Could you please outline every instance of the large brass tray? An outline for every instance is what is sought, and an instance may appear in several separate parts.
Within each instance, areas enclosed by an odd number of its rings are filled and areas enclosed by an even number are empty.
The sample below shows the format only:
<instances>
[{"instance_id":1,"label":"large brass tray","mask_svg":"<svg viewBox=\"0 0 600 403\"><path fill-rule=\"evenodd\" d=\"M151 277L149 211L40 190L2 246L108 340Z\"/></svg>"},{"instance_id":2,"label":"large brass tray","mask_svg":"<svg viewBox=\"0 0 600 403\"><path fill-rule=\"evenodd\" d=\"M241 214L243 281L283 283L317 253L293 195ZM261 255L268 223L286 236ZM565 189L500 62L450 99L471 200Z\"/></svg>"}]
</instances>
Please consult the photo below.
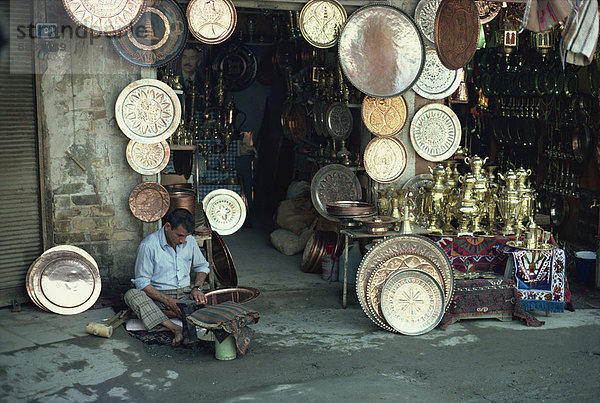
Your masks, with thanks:
<instances>
[{"instance_id":1,"label":"large brass tray","mask_svg":"<svg viewBox=\"0 0 600 403\"><path fill-rule=\"evenodd\" d=\"M433 100L442 99L447 97L454 93L459 86L463 75L463 69L453 70L447 69L441 62L435 49L427 47L426 50L426 61L422 72L413 89L417 94L424 98Z\"/></svg>"},{"instance_id":2,"label":"large brass tray","mask_svg":"<svg viewBox=\"0 0 600 403\"><path fill-rule=\"evenodd\" d=\"M169 192L160 184L153 182L143 182L134 187L129 196L129 208L134 216L144 222L153 222L158 220L166 214L169 208L170 202Z\"/></svg>"},{"instance_id":3,"label":"large brass tray","mask_svg":"<svg viewBox=\"0 0 600 403\"><path fill-rule=\"evenodd\" d=\"M72 20L85 29L97 35L116 35L130 28L140 17L145 8L146 0L124 0L102 1L76 0L63 0L63 4L67 13Z\"/></svg>"},{"instance_id":4,"label":"large brass tray","mask_svg":"<svg viewBox=\"0 0 600 403\"><path fill-rule=\"evenodd\" d=\"M399 333L407 335L420 335L428 332L437 326L443 317L445 300L441 287L435 279L425 272L414 270L407 270L393 274L386 282L382 290L381 307L387 323Z\"/></svg>"},{"instance_id":5,"label":"large brass tray","mask_svg":"<svg viewBox=\"0 0 600 403\"><path fill-rule=\"evenodd\" d=\"M405 98L401 95L393 98L377 98L369 96L365 96L362 103L361 112L362 120L369 131L375 135L380 136L392 136L400 132L404 127L406 123L408 115L408 110Z\"/></svg>"},{"instance_id":6,"label":"large brass tray","mask_svg":"<svg viewBox=\"0 0 600 403\"><path fill-rule=\"evenodd\" d=\"M246 216L246 207L241 197L235 192L228 189L216 189L207 194L204 198L202 202L205 214L213 230L217 232L221 235L229 235L234 233L241 228L244 223Z\"/></svg>"},{"instance_id":7,"label":"large brass tray","mask_svg":"<svg viewBox=\"0 0 600 403\"><path fill-rule=\"evenodd\" d=\"M209 44L218 44L227 40L234 32L237 22L237 12L232 0L191 0L188 5L187 10L187 15L190 31L195 38L204 43Z\"/></svg>"},{"instance_id":8,"label":"large brass tray","mask_svg":"<svg viewBox=\"0 0 600 403\"><path fill-rule=\"evenodd\" d=\"M367 145L364 152L364 166L367 173L373 180L382 183L387 183L392 182L399 178L405 170L407 165L407 153L403 144L394 137L374 137Z\"/></svg>"},{"instance_id":9,"label":"large brass tray","mask_svg":"<svg viewBox=\"0 0 600 403\"><path fill-rule=\"evenodd\" d=\"M156 174L164 169L168 163L170 158L170 147L166 141L162 141L158 143L150 144L145 144L130 140L126 150L126 157L129 164L133 170L143 175L152 175Z\"/></svg>"},{"instance_id":10,"label":"large brass tray","mask_svg":"<svg viewBox=\"0 0 600 403\"><path fill-rule=\"evenodd\" d=\"M460 144L461 136L461 124L456 114L448 107L441 104L433 103L423 107L416 112L410 126L410 139L415 150L424 160L436 162L445 160L451 157L458 148Z\"/></svg>"},{"instance_id":11,"label":"large brass tray","mask_svg":"<svg viewBox=\"0 0 600 403\"><path fill-rule=\"evenodd\" d=\"M337 42L339 33L346 22L347 16L345 8L336 0L311 0L305 4L301 10L298 23L302 34L306 41L313 46L319 48L329 48L334 46Z\"/></svg>"},{"instance_id":12,"label":"large brass tray","mask_svg":"<svg viewBox=\"0 0 600 403\"><path fill-rule=\"evenodd\" d=\"M343 72L352 85L364 93L373 97L388 98L400 95L413 86L420 74L425 60L423 41L417 27L410 17L397 8L390 5L380 4L370 4L362 7L353 13L348 19L341 33L338 43L338 55Z\"/></svg>"},{"instance_id":13,"label":"large brass tray","mask_svg":"<svg viewBox=\"0 0 600 403\"><path fill-rule=\"evenodd\" d=\"M438 55L443 65L452 70L455 70L465 66L471 59L475 53L479 39L480 29L479 12L473 0L442 0L438 8L435 21L435 44Z\"/></svg>"},{"instance_id":14,"label":"large brass tray","mask_svg":"<svg viewBox=\"0 0 600 403\"><path fill-rule=\"evenodd\" d=\"M354 201L362 199L362 191L360 183L354 172L345 166L338 164L331 164L323 167L314 175L311 181L311 196L314 207L323 217L333 221L338 221L337 219L329 215L327 211L326 203L334 201Z\"/></svg>"},{"instance_id":15,"label":"large brass tray","mask_svg":"<svg viewBox=\"0 0 600 403\"><path fill-rule=\"evenodd\" d=\"M181 119L181 104L173 89L163 82L155 79L141 79L131 83L123 89L116 100L115 109L115 115L118 126L127 137L137 142L148 144L157 143L167 139L177 130Z\"/></svg>"},{"instance_id":16,"label":"large brass tray","mask_svg":"<svg viewBox=\"0 0 600 403\"><path fill-rule=\"evenodd\" d=\"M138 21L126 32L119 36L112 37L112 41L118 53L126 60L133 64L144 67L155 68L163 66L175 59L182 53L186 45L188 33L187 23L183 12L178 4L173 0L147 0L147 5Z\"/></svg>"}]
</instances>

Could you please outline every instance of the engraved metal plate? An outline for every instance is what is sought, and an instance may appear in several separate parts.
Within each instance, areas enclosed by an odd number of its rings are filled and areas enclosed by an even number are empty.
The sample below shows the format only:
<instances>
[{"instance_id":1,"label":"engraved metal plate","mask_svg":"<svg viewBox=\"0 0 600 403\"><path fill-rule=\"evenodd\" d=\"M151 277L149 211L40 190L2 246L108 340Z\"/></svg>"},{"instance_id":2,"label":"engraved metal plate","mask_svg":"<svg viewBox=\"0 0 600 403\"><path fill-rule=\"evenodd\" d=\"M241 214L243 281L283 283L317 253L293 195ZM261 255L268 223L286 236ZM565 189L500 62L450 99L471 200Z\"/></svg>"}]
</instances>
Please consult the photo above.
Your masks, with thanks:
<instances>
[{"instance_id":1,"label":"engraved metal plate","mask_svg":"<svg viewBox=\"0 0 600 403\"><path fill-rule=\"evenodd\" d=\"M454 273L451 262L446 254L436 243L425 237L418 235L400 235L388 238L376 244L365 254L358 267L356 279L356 288L357 296L365 314L376 323L377 322L367 303L367 289L369 280L376 269L386 262L390 265L395 268L399 260L389 260L395 257L410 256L417 256L421 259L428 261L440 272L445 280L444 284L445 292L445 308L447 308L452 298L454 290Z\"/></svg>"},{"instance_id":2,"label":"engraved metal plate","mask_svg":"<svg viewBox=\"0 0 600 403\"><path fill-rule=\"evenodd\" d=\"M299 20L299 24L301 32L306 41L313 46L319 48L329 48L335 45L339 34L347 18L347 14L345 8L336 0L311 0L304 5L300 13Z\"/></svg>"},{"instance_id":3,"label":"engraved metal plate","mask_svg":"<svg viewBox=\"0 0 600 403\"><path fill-rule=\"evenodd\" d=\"M354 172L345 166L338 164L330 164L320 169L313 177L311 181L311 196L314 207L323 217L333 221L338 221L327 213L326 202L339 201L354 201L362 199L362 191L360 183Z\"/></svg>"},{"instance_id":4,"label":"engraved metal plate","mask_svg":"<svg viewBox=\"0 0 600 403\"><path fill-rule=\"evenodd\" d=\"M178 57L183 51L186 45L188 28L184 13L176 2L172 0L147 0L147 4L141 17L127 32L122 35L113 37L112 42L119 54L128 61L138 66L154 68L163 66Z\"/></svg>"},{"instance_id":5,"label":"engraved metal plate","mask_svg":"<svg viewBox=\"0 0 600 403\"><path fill-rule=\"evenodd\" d=\"M97 35L116 35L126 30L139 19L144 9L146 0L107 0L101 1L95 0L63 0L63 4L68 14L72 20L85 29Z\"/></svg>"},{"instance_id":6,"label":"engraved metal plate","mask_svg":"<svg viewBox=\"0 0 600 403\"><path fill-rule=\"evenodd\" d=\"M454 93L460 84L463 76L463 69L453 70L447 69L441 62L434 48L426 48L426 61L422 72L413 89L419 95L424 98L433 100L442 99Z\"/></svg>"},{"instance_id":7,"label":"engraved metal plate","mask_svg":"<svg viewBox=\"0 0 600 403\"><path fill-rule=\"evenodd\" d=\"M417 111L411 122L410 129L410 136L412 144L416 152L425 160L436 162L445 160L451 157L458 148L461 140L461 127L459 119L453 111L449 107L439 104L428 104Z\"/></svg>"},{"instance_id":8,"label":"engraved metal plate","mask_svg":"<svg viewBox=\"0 0 600 403\"><path fill-rule=\"evenodd\" d=\"M381 308L386 320L392 328L402 334L409 335L420 335L428 332L437 326L441 320L444 313L444 298L442 290L434 278L425 272L413 270L407 270L396 273L389 278L383 288L381 299Z\"/></svg>"},{"instance_id":9,"label":"engraved metal plate","mask_svg":"<svg viewBox=\"0 0 600 403\"><path fill-rule=\"evenodd\" d=\"M435 40L434 30L436 14L441 0L420 0L416 7L414 14L414 19L423 36L430 44L434 44Z\"/></svg>"},{"instance_id":10,"label":"engraved metal plate","mask_svg":"<svg viewBox=\"0 0 600 403\"><path fill-rule=\"evenodd\" d=\"M365 148L363 160L365 169L368 175L374 180L381 183L389 183L399 178L406 168L407 162L407 153L405 147L400 141L393 137L376 137L371 140Z\"/></svg>"},{"instance_id":11,"label":"engraved metal plate","mask_svg":"<svg viewBox=\"0 0 600 403\"><path fill-rule=\"evenodd\" d=\"M410 17L397 8L389 5L379 4L365 5L350 15L343 29L338 42L338 55L343 72L349 81L359 90L368 95L381 98L388 98L398 96L413 86L422 70L425 58L422 38L417 27Z\"/></svg>"},{"instance_id":12,"label":"engraved metal plate","mask_svg":"<svg viewBox=\"0 0 600 403\"><path fill-rule=\"evenodd\" d=\"M234 32L237 22L237 12L233 3L231 0L193 0L189 2L187 9L187 16L189 24L189 28L192 35L200 41L207 44L218 44L227 40Z\"/></svg>"},{"instance_id":13,"label":"engraved metal plate","mask_svg":"<svg viewBox=\"0 0 600 403\"><path fill-rule=\"evenodd\" d=\"M126 157L129 164L135 171L143 175L153 175L163 170L169 162L170 154L170 147L166 141L162 141L158 143L150 144L141 143L130 140L126 150Z\"/></svg>"},{"instance_id":14,"label":"engraved metal plate","mask_svg":"<svg viewBox=\"0 0 600 403\"><path fill-rule=\"evenodd\" d=\"M435 44L438 55L443 65L452 70L458 69L466 65L471 59L475 53L479 39L480 29L479 14L476 6L473 0L443 0L440 4L436 15L434 32L435 36Z\"/></svg>"},{"instance_id":15,"label":"engraved metal plate","mask_svg":"<svg viewBox=\"0 0 600 403\"><path fill-rule=\"evenodd\" d=\"M326 128L333 140L346 140L352 131L353 123L353 119L351 111L345 103L337 102L332 104L327 108L326 117Z\"/></svg>"},{"instance_id":16,"label":"engraved metal plate","mask_svg":"<svg viewBox=\"0 0 600 403\"><path fill-rule=\"evenodd\" d=\"M366 95L363 100L361 110L361 114L363 122L369 131L375 135L380 136L392 136L400 132L404 127L406 123L408 114L408 110L406 102L402 95L391 98L379 98L373 97Z\"/></svg>"},{"instance_id":17,"label":"engraved metal plate","mask_svg":"<svg viewBox=\"0 0 600 403\"><path fill-rule=\"evenodd\" d=\"M181 105L179 99L171 87L161 81L153 79L142 79L133 82L123 89L117 99L115 106L115 116L119 127L127 137L138 142L148 144L156 143L164 140L170 136L177 130L181 117Z\"/></svg>"},{"instance_id":18,"label":"engraved metal plate","mask_svg":"<svg viewBox=\"0 0 600 403\"><path fill-rule=\"evenodd\" d=\"M501 3L494 2L485 0L474 0L477 7L481 25L482 24L486 24L492 21L499 13L502 7Z\"/></svg>"},{"instance_id":19,"label":"engraved metal plate","mask_svg":"<svg viewBox=\"0 0 600 403\"><path fill-rule=\"evenodd\" d=\"M254 52L247 47L237 43L230 43L223 48L216 56L212 64L212 68L218 78L220 73L223 73L223 81L227 89L231 91L240 91L250 86L256 78L258 64Z\"/></svg>"},{"instance_id":20,"label":"engraved metal plate","mask_svg":"<svg viewBox=\"0 0 600 403\"><path fill-rule=\"evenodd\" d=\"M158 220L164 216L167 212L170 204L170 199L168 191L160 184L153 182L144 182L137 185L131 192L129 196L129 208L134 216L144 222L153 222Z\"/></svg>"},{"instance_id":21,"label":"engraved metal plate","mask_svg":"<svg viewBox=\"0 0 600 403\"><path fill-rule=\"evenodd\" d=\"M207 194L204 198L202 203L204 210L212 229L221 235L227 235L232 234L243 226L246 216L246 207L241 197L235 192L228 189L217 189Z\"/></svg>"}]
</instances>

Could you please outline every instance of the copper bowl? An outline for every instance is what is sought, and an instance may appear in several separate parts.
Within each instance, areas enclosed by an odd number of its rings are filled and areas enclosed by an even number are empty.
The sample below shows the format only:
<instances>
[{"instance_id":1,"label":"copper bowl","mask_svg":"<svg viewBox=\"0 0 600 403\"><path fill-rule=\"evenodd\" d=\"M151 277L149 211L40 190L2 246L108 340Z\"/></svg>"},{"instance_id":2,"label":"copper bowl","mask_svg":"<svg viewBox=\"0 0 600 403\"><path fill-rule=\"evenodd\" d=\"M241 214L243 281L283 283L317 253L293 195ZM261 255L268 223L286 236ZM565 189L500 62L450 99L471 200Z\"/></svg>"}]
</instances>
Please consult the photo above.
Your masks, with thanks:
<instances>
[{"instance_id":1,"label":"copper bowl","mask_svg":"<svg viewBox=\"0 0 600 403\"><path fill-rule=\"evenodd\" d=\"M361 217L355 218L355 220L361 222L364 230L368 233L373 234L383 234L387 233L391 224L395 223L398 219L388 216L373 216L369 217Z\"/></svg>"}]
</instances>

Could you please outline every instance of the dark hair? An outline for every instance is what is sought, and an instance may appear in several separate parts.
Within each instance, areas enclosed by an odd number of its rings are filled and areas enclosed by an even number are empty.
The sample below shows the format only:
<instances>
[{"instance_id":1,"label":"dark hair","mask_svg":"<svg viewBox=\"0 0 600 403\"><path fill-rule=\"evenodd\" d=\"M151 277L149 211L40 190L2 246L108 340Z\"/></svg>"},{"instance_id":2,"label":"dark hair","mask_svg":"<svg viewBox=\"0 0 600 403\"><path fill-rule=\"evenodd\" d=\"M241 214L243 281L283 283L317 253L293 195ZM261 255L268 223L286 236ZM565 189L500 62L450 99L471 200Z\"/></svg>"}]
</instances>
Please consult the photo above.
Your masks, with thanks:
<instances>
[{"instance_id":1,"label":"dark hair","mask_svg":"<svg viewBox=\"0 0 600 403\"><path fill-rule=\"evenodd\" d=\"M179 208L172 211L165 217L165 222L170 223L172 228L175 229L181 225L185 230L191 234L195 228L195 222L194 217L188 210Z\"/></svg>"}]
</instances>

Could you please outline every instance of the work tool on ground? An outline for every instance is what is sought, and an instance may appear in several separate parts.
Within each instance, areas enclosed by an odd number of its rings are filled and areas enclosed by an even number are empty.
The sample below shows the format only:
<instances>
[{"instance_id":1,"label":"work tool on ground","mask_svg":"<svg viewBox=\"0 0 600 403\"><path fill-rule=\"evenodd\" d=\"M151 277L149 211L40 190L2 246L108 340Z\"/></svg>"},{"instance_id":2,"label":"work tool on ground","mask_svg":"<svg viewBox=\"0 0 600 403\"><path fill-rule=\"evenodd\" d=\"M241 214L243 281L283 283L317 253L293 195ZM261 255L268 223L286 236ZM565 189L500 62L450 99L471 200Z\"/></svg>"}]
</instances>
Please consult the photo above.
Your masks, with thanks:
<instances>
[{"instance_id":1,"label":"work tool on ground","mask_svg":"<svg viewBox=\"0 0 600 403\"><path fill-rule=\"evenodd\" d=\"M115 329L130 318L131 314L131 308L126 310L122 310L109 319L104 323L90 322L86 327L86 332L89 334L107 338L111 337L114 329Z\"/></svg>"}]
</instances>

